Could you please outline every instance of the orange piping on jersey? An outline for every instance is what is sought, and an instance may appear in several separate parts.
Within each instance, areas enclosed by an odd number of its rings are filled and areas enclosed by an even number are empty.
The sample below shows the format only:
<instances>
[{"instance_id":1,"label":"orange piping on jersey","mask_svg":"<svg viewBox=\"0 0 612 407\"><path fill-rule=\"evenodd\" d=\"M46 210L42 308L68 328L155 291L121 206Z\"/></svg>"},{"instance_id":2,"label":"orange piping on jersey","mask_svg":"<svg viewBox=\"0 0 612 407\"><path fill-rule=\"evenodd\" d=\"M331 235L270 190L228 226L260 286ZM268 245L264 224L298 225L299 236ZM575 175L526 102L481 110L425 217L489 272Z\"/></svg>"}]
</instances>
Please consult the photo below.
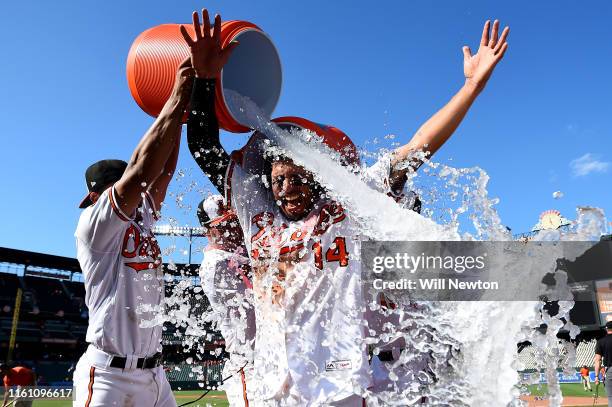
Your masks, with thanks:
<instances>
[{"instance_id":1,"label":"orange piping on jersey","mask_svg":"<svg viewBox=\"0 0 612 407\"><path fill-rule=\"evenodd\" d=\"M113 210L117 215L120 219L126 222L130 221L130 219L125 217L124 215L117 206L114 200L114 186L110 187L108 193L110 203Z\"/></svg>"},{"instance_id":2,"label":"orange piping on jersey","mask_svg":"<svg viewBox=\"0 0 612 407\"><path fill-rule=\"evenodd\" d=\"M241 379L243 390L243 398L245 403L245 407L249 407L249 403L247 395L246 382L245 374L243 369L240 370L241 375Z\"/></svg>"},{"instance_id":3,"label":"orange piping on jersey","mask_svg":"<svg viewBox=\"0 0 612 407\"><path fill-rule=\"evenodd\" d=\"M232 208L231 191L231 179L233 175L234 169L234 165L235 167L236 163L237 162L232 159L231 159L226 173L224 189L226 203L229 208ZM234 153L232 153L232 158L234 155Z\"/></svg>"},{"instance_id":4,"label":"orange piping on jersey","mask_svg":"<svg viewBox=\"0 0 612 407\"><path fill-rule=\"evenodd\" d=\"M93 391L95 368L93 365L90 369L90 373L89 374L90 378L88 386L88 397L85 404L85 407L89 407L92 399Z\"/></svg>"},{"instance_id":5,"label":"orange piping on jersey","mask_svg":"<svg viewBox=\"0 0 612 407\"><path fill-rule=\"evenodd\" d=\"M157 208L151 195L149 191L146 191L145 194L146 198L149 203L149 204L153 210L153 217L156 221L160 219L159 218L157 215Z\"/></svg>"}]
</instances>

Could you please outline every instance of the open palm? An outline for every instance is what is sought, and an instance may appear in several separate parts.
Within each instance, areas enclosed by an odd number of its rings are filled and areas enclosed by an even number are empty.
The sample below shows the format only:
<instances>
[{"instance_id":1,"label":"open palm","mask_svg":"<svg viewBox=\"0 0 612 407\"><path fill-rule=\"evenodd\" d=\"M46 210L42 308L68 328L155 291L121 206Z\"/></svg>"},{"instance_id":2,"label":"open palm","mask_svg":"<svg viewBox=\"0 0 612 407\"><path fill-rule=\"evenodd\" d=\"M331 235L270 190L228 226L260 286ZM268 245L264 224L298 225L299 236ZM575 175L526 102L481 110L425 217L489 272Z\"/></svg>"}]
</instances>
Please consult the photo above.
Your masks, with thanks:
<instances>
[{"instance_id":1,"label":"open palm","mask_svg":"<svg viewBox=\"0 0 612 407\"><path fill-rule=\"evenodd\" d=\"M191 51L191 62L197 77L210 78L216 78L219 74L227 61L233 50L239 43L233 42L222 48L221 39L221 17L216 15L211 35L211 28L208 11L204 8L202 12L203 22L203 28L201 27L197 11L193 13L193 28L195 35L195 40L190 36L186 28L181 25L180 30Z\"/></svg>"},{"instance_id":2,"label":"open palm","mask_svg":"<svg viewBox=\"0 0 612 407\"><path fill-rule=\"evenodd\" d=\"M506 26L498 39L499 25L499 21L495 20L490 35L488 34L491 27L490 21L487 21L484 26L480 44L478 51L474 56L468 46L463 46L464 60L464 73L466 80L478 88L483 88L498 62L502 59L508 46L506 40L510 29Z\"/></svg>"}]
</instances>

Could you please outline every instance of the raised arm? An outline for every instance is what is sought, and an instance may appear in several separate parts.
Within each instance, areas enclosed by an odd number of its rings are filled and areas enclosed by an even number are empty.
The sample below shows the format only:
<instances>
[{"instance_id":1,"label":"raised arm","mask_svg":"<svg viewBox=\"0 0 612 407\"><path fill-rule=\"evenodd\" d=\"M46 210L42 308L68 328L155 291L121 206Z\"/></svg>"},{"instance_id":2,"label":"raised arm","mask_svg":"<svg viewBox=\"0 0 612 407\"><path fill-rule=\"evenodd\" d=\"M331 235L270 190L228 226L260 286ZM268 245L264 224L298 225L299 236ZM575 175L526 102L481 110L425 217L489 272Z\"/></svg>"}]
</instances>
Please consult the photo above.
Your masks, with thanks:
<instances>
[{"instance_id":1,"label":"raised arm","mask_svg":"<svg viewBox=\"0 0 612 407\"><path fill-rule=\"evenodd\" d=\"M208 12L205 8L202 12L204 26L202 31L197 13L193 12L193 26L196 38L192 39L185 28L181 25L181 32L191 51L192 64L195 70L196 78L194 82L191 97L187 130L188 147L197 164L221 194L224 194L224 179L229 162L229 156L220 143L218 122L215 111L215 82L237 43L232 43L222 49L220 40L221 28L221 19L219 15L215 16L214 28L211 35L211 30Z\"/></svg>"},{"instance_id":2,"label":"raised arm","mask_svg":"<svg viewBox=\"0 0 612 407\"><path fill-rule=\"evenodd\" d=\"M149 191L155 203L156 210L161 211L161 205L165 198L168 186L174 174L176 167L180 148L181 132L181 125L177 129L178 133L175 139L175 145L163 169L161 174L149 189Z\"/></svg>"},{"instance_id":3,"label":"raised arm","mask_svg":"<svg viewBox=\"0 0 612 407\"><path fill-rule=\"evenodd\" d=\"M465 116L477 96L482 92L496 65L503 57L508 45L506 41L509 31L507 26L498 38L499 23L496 19L491 30L490 20L485 23L478 52L473 56L469 47L463 46L465 83L462 87L448 103L423 124L412 138L409 143L396 149L392 160L391 183L394 190L401 186L410 167L416 170L423 162L415 157L409 162L405 162L414 151L425 151L431 156L447 141L457 128Z\"/></svg>"},{"instance_id":4,"label":"raised arm","mask_svg":"<svg viewBox=\"0 0 612 407\"><path fill-rule=\"evenodd\" d=\"M218 122L215 113L214 105L215 93L215 79L196 78L194 82L187 125L187 139L189 149L195 161L212 183L223 196L224 179L230 158L220 143Z\"/></svg>"},{"instance_id":5,"label":"raised arm","mask_svg":"<svg viewBox=\"0 0 612 407\"><path fill-rule=\"evenodd\" d=\"M179 67L172 93L156 120L140 141L133 153L129 163L122 177L115 185L117 203L125 214L131 215L139 204L142 198L142 193L151 187L160 177L169 160L180 137L180 129L182 117L189 99L193 76L190 60L186 59ZM165 195L166 182L161 199Z\"/></svg>"}]
</instances>

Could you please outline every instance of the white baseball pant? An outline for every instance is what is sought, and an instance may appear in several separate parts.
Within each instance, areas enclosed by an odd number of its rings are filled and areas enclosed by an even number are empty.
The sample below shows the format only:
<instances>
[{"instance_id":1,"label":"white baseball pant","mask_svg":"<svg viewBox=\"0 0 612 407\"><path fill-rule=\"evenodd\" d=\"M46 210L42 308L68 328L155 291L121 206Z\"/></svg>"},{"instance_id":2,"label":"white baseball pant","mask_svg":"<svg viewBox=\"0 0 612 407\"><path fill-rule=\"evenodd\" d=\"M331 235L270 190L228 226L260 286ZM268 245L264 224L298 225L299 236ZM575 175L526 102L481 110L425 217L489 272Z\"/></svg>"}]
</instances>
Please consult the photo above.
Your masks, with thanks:
<instances>
[{"instance_id":1,"label":"white baseball pant","mask_svg":"<svg viewBox=\"0 0 612 407\"><path fill-rule=\"evenodd\" d=\"M228 369L224 369L223 373L224 377L231 375L233 376L225 381L221 387L221 389L225 391L230 407L247 407L254 404L252 397L252 389L250 388L252 385L252 368L246 367L236 372L234 372Z\"/></svg>"},{"instance_id":2,"label":"white baseball pant","mask_svg":"<svg viewBox=\"0 0 612 407\"><path fill-rule=\"evenodd\" d=\"M176 401L162 366L151 369L125 369L109 367L112 356L94 348L90 345L77 364L73 376L75 398L72 407L91 407L122 406L137 407L141 406L162 407L177 407Z\"/></svg>"}]
</instances>

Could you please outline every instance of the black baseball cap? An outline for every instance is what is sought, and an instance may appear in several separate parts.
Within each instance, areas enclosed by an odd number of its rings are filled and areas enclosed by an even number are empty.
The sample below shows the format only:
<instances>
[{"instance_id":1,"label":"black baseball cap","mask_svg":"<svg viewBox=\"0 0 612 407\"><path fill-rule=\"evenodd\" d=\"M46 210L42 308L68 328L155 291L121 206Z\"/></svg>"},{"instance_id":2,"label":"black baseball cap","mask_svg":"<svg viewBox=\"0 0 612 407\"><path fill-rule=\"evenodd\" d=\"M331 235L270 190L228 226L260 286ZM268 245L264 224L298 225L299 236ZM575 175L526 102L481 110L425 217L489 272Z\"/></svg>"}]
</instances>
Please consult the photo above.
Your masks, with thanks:
<instances>
[{"instance_id":1,"label":"black baseball cap","mask_svg":"<svg viewBox=\"0 0 612 407\"><path fill-rule=\"evenodd\" d=\"M86 197L80 203L79 208L85 208L93 204L89 196L89 192L101 193L107 187L121 178L127 166L125 161L113 159L105 159L97 162L88 167L85 173L85 177L88 193Z\"/></svg>"},{"instance_id":2,"label":"black baseball cap","mask_svg":"<svg viewBox=\"0 0 612 407\"><path fill-rule=\"evenodd\" d=\"M612 330L612 321L608 321L605 325L606 329L608 330Z\"/></svg>"}]
</instances>

